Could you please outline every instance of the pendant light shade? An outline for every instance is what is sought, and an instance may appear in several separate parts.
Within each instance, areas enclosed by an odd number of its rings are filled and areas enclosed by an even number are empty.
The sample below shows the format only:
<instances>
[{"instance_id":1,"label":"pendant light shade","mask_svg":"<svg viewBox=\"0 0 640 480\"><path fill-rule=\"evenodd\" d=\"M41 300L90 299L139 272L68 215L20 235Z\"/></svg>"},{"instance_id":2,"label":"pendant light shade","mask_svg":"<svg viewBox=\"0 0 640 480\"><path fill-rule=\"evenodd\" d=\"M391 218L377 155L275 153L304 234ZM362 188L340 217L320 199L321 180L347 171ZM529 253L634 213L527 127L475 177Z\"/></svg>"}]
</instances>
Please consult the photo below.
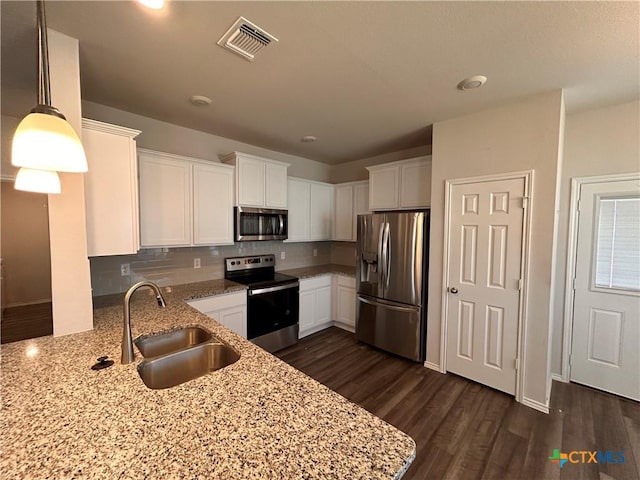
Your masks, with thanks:
<instances>
[{"instance_id":1,"label":"pendant light shade","mask_svg":"<svg viewBox=\"0 0 640 480\"><path fill-rule=\"evenodd\" d=\"M14 189L19 190L33 192L53 194L57 194L61 193L61 183L57 172L48 170L40 170L22 167L18 172L15 180Z\"/></svg>"},{"instance_id":2,"label":"pendant light shade","mask_svg":"<svg viewBox=\"0 0 640 480\"><path fill-rule=\"evenodd\" d=\"M86 172L88 169L86 157L80 139L69 123L60 117L44 113L30 113L20 122L14 135L12 147L12 166L43 170L50 170L64 172Z\"/></svg>"},{"instance_id":3,"label":"pendant light shade","mask_svg":"<svg viewBox=\"0 0 640 480\"><path fill-rule=\"evenodd\" d=\"M60 193L61 189L57 171L77 173L88 171L87 160L79 137L63 115L51 103L48 46L44 0L37 0L38 66L38 103L20 123L14 135L12 146L12 165L20 167L15 184L15 189L48 193Z\"/></svg>"}]
</instances>

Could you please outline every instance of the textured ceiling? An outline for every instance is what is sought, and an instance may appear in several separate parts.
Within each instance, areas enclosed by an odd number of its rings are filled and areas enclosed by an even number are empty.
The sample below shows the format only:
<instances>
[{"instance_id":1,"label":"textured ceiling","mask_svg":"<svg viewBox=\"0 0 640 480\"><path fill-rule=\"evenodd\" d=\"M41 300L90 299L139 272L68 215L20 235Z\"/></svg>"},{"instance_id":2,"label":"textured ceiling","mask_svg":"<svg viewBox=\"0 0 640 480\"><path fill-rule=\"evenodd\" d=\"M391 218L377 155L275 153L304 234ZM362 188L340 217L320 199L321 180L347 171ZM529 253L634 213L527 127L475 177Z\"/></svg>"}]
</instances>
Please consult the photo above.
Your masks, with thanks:
<instances>
[{"instance_id":1,"label":"textured ceiling","mask_svg":"<svg viewBox=\"0 0 640 480\"><path fill-rule=\"evenodd\" d=\"M430 143L430 124L505 103L524 96L564 87L568 112L640 98L640 2L171 2L159 15L131 1L50 2L46 2L49 27L79 39L83 99L248 143L333 164ZM35 101L35 8L33 2L2 2L2 113L23 116ZM217 40L241 14L280 39L250 62L216 45ZM456 91L457 82L475 73L489 77L483 89L465 92ZM194 94L211 97L213 104L203 109L192 106L187 99ZM319 137L316 143L300 143L304 134Z\"/></svg>"}]
</instances>

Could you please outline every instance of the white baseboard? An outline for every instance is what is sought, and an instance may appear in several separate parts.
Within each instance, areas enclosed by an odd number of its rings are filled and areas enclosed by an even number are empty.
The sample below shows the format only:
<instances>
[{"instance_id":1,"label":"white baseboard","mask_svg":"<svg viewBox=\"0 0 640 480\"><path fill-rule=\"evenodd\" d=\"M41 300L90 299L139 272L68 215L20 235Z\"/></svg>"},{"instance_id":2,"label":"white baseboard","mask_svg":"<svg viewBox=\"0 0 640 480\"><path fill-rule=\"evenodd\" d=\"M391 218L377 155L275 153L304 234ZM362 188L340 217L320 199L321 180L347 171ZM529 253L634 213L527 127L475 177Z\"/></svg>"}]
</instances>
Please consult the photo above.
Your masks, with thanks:
<instances>
[{"instance_id":1,"label":"white baseboard","mask_svg":"<svg viewBox=\"0 0 640 480\"><path fill-rule=\"evenodd\" d=\"M535 400L530 399L525 397L523 397L521 403L524 405L547 414L549 413L549 406Z\"/></svg>"},{"instance_id":2,"label":"white baseboard","mask_svg":"<svg viewBox=\"0 0 640 480\"><path fill-rule=\"evenodd\" d=\"M350 325L345 324L337 321L333 321L333 326L337 327L350 332L351 333L355 333L355 327Z\"/></svg>"},{"instance_id":3,"label":"white baseboard","mask_svg":"<svg viewBox=\"0 0 640 480\"><path fill-rule=\"evenodd\" d=\"M317 325L304 331L300 331L299 336L299 338L302 338L330 327L333 326L334 322L330 321L331 322L326 322L322 324Z\"/></svg>"},{"instance_id":4,"label":"white baseboard","mask_svg":"<svg viewBox=\"0 0 640 480\"><path fill-rule=\"evenodd\" d=\"M565 383L569 383L569 379L565 379L562 375L554 373L551 374L551 379L560 382Z\"/></svg>"},{"instance_id":5,"label":"white baseboard","mask_svg":"<svg viewBox=\"0 0 640 480\"><path fill-rule=\"evenodd\" d=\"M424 364L425 367L436 371L440 373L446 373L442 371L439 365L428 361L425 361Z\"/></svg>"}]
</instances>

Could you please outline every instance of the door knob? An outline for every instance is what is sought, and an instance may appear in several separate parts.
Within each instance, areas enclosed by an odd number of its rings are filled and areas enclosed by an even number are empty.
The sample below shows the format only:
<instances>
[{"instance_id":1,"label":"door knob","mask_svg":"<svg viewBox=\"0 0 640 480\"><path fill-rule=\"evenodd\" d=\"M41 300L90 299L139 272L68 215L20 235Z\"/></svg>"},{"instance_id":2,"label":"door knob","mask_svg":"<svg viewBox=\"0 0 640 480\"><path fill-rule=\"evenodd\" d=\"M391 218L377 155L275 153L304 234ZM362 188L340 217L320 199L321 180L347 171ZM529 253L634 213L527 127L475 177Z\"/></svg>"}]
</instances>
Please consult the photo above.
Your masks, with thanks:
<instances>
[{"instance_id":1,"label":"door knob","mask_svg":"<svg viewBox=\"0 0 640 480\"><path fill-rule=\"evenodd\" d=\"M458 293L458 289L455 287L451 287L450 286L449 291L452 294L456 294Z\"/></svg>"}]
</instances>

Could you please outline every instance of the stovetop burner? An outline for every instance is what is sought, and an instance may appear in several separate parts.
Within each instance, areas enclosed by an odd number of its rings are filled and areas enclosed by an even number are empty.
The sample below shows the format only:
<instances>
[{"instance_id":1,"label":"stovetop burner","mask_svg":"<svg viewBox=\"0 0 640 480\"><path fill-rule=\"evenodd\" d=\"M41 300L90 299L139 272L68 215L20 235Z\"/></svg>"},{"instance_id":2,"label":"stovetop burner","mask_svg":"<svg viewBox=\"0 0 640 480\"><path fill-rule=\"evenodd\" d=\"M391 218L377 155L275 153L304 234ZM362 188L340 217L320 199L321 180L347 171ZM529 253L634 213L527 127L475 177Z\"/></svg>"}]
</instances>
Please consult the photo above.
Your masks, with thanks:
<instances>
[{"instance_id":1,"label":"stovetop burner","mask_svg":"<svg viewBox=\"0 0 640 480\"><path fill-rule=\"evenodd\" d=\"M252 288L256 288L286 284L298 280L296 277L275 272L275 254L246 257L225 258L225 279L246 285Z\"/></svg>"}]
</instances>

